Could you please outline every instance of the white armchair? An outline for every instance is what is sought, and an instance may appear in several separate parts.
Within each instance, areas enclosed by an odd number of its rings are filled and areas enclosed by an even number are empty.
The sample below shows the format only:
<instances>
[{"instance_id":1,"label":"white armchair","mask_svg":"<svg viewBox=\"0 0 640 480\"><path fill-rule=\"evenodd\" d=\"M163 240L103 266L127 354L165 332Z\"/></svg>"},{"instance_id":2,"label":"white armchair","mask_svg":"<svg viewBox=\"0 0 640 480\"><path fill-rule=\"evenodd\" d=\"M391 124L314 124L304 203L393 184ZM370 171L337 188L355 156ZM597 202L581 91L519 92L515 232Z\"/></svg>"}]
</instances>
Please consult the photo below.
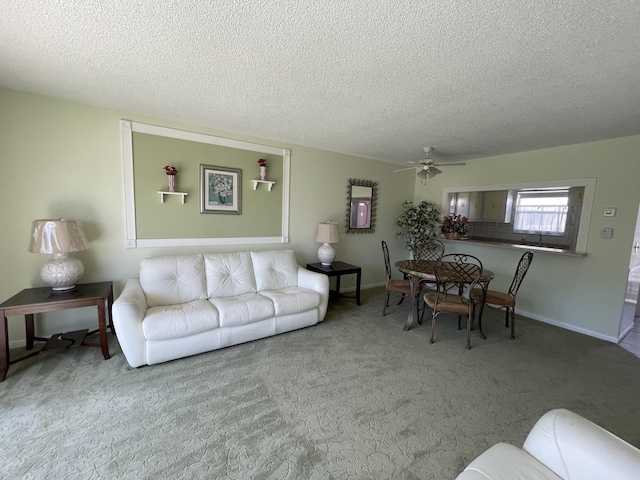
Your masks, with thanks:
<instances>
[{"instance_id":1,"label":"white armchair","mask_svg":"<svg viewBox=\"0 0 640 480\"><path fill-rule=\"evenodd\" d=\"M606 479L627 480L640 479L640 450L592 422L576 414L564 409L555 409L543 415L534 426L525 441L521 449L509 444L503 443L496 444L478 457L458 476L456 480L512 480L516 479L555 480L602 480Z\"/></svg>"}]
</instances>

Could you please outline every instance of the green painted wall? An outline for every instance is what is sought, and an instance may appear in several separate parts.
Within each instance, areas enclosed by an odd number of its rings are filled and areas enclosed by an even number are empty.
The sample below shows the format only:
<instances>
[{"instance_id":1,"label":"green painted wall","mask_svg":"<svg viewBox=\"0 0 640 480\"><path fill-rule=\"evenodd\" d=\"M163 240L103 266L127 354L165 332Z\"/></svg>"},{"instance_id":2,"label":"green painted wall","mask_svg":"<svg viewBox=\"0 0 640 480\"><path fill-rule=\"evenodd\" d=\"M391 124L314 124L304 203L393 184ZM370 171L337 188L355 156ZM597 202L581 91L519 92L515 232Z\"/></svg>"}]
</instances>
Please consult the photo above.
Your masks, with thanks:
<instances>
[{"instance_id":1,"label":"green painted wall","mask_svg":"<svg viewBox=\"0 0 640 480\"><path fill-rule=\"evenodd\" d=\"M137 239L201 238L218 237L234 238L241 237L279 237L282 233L283 158L274 155L203 143L134 132L133 137L133 153ZM241 215L200 213L200 164L242 170L241 195ZM188 193L184 206L178 197L165 197L165 202L161 204L158 190L167 190L167 176L162 169L166 165L175 166L178 170L176 177L176 190ZM260 179L258 162L259 157L267 160L267 179L277 182L270 193L264 185L254 191L251 179Z\"/></svg>"},{"instance_id":2,"label":"green painted wall","mask_svg":"<svg viewBox=\"0 0 640 480\"><path fill-rule=\"evenodd\" d=\"M393 226L403 199L441 201L442 188L447 187L590 177L597 178L595 197L586 257L578 258L537 254L518 298L518 309L534 317L608 339L617 338L640 192L636 179L640 178L640 136L623 138L468 161L467 166L447 169L423 186L412 172L392 173L398 165L189 125L35 95L0 89L0 157L3 168L0 192L3 248L1 257L0 297L5 300L23 288L43 285L38 272L47 257L27 252L32 219L62 217L83 220L92 249L74 254L85 263L85 281L115 280L118 295L126 279L136 275L140 258L165 254L279 248L293 248L300 264L316 261L318 221L339 221L341 241L335 245L338 259L363 266L363 285L381 284L385 277L379 241L388 241L393 259L407 256ZM120 130L120 118L291 149L290 244L196 248L126 249L124 245L124 198ZM346 235L345 230L347 179L358 178L378 182L378 221L374 235ZM476 254L497 274L493 288L508 288L520 252L447 242L447 250L460 249ZM95 321L95 309L79 309L73 312L59 312L39 316L38 328L53 334ZM10 319L10 339L15 342L24 338L24 329L18 318ZM148 185L151 199L164 183L161 171ZM615 235L609 241L599 237L601 227L612 227ZM604 207L617 207L617 217L602 217ZM342 284L347 288L354 286L354 279L345 277Z\"/></svg>"},{"instance_id":3,"label":"green painted wall","mask_svg":"<svg viewBox=\"0 0 640 480\"><path fill-rule=\"evenodd\" d=\"M444 173L432 178L426 186L416 182L416 199L441 202L441 189L448 187L486 185L591 177L596 178L595 196L587 243L587 256L583 258L565 257L536 252L529 272L518 295L518 309L535 318L606 338L617 338L625 291L634 230L640 202L640 136L628 137L467 161L464 167L443 168ZM481 258L485 266L497 273L491 288L508 289L517 261L523 252L471 245L453 244L449 242L446 249L461 248ZM612 227L615 231L612 239L599 238L602 227ZM603 217L604 207L617 207L617 217Z\"/></svg>"},{"instance_id":4,"label":"green painted wall","mask_svg":"<svg viewBox=\"0 0 640 480\"><path fill-rule=\"evenodd\" d=\"M127 279L137 275L140 260L145 257L179 253L276 249L289 248L295 251L299 263L316 262L319 244L315 240L318 222L330 220L340 223L340 243L334 245L338 259L361 266L363 270L363 285L383 284L385 276L380 243L383 239L389 243L392 259L406 256L402 243L395 235L394 221L400 211L402 201L412 199L414 188L413 178L392 173L397 165L290 144L226 132L41 96L0 89L0 157L4 173L0 178L2 237L0 296L3 301L24 288L42 286L39 271L47 256L27 252L32 220L41 218L62 217L82 220L90 242L90 250L73 254L85 264L84 282L115 280L116 296ZM125 249L124 187L120 129L120 119L124 119L277 147L291 149L290 226L290 242L286 244ZM345 234L348 178L365 179L378 182L377 228L373 235ZM38 315L37 326L40 332L55 333L95 324L95 308ZM156 191L167 183L160 168L167 163L164 159L151 169L148 187L150 206L161 207ZM10 340L17 345L24 339L24 327L20 318L10 318ZM196 174L186 164L185 178L177 177L178 188L192 188ZM274 194L269 195L259 188L257 198L274 202L281 192ZM343 289L355 287L354 275L342 278ZM247 167L247 178L258 177L257 163ZM186 211L169 201L166 211ZM265 203L260 208L272 208Z\"/></svg>"}]
</instances>

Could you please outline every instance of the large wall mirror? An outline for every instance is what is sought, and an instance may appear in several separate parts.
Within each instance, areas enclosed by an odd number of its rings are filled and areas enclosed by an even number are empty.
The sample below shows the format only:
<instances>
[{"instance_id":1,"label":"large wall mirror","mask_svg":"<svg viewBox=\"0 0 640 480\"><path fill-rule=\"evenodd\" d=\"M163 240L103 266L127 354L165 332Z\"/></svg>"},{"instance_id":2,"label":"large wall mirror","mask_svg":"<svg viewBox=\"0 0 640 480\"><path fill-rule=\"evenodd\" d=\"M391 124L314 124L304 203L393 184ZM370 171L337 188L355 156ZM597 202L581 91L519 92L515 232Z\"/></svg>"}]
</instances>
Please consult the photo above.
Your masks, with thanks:
<instances>
[{"instance_id":1,"label":"large wall mirror","mask_svg":"<svg viewBox=\"0 0 640 480\"><path fill-rule=\"evenodd\" d=\"M349 179L347 194L347 206L346 221L347 233L373 233L375 228L377 188L377 183L372 181L355 179Z\"/></svg>"}]
</instances>

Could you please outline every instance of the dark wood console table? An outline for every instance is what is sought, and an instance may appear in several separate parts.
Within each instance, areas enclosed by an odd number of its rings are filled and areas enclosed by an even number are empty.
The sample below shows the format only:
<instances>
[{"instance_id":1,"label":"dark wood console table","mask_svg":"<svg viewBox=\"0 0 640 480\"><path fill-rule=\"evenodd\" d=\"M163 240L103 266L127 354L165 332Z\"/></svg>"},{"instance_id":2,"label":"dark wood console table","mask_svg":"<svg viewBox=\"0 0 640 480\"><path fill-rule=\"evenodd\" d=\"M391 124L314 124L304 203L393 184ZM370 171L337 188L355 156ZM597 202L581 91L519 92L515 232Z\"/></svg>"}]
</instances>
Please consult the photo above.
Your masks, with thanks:
<instances>
[{"instance_id":1,"label":"dark wood console table","mask_svg":"<svg viewBox=\"0 0 640 480\"><path fill-rule=\"evenodd\" d=\"M340 297L340 276L348 274L357 274L356 285L356 299L357 305L361 305L360 298L361 276L361 267L360 267L339 261L335 261L330 265L323 265L320 263L307 264L306 269L312 271L324 274L330 277L336 277L336 284L335 295Z\"/></svg>"},{"instance_id":2,"label":"dark wood console table","mask_svg":"<svg viewBox=\"0 0 640 480\"><path fill-rule=\"evenodd\" d=\"M49 339L35 336L34 321L34 315L38 313L92 306L96 306L98 314L98 328L87 333L89 335L99 332L100 344L81 343L83 346L100 347L105 360L110 359L107 334L107 326L115 334L112 322L113 286L112 282L102 282L76 285L75 289L64 291L53 291L50 287L32 288L23 290L11 298L0 304L0 316L4 322L0 330L0 381L4 381L10 365L34 356L40 353L40 350L13 360L10 360L7 317L13 316L24 315L26 335L26 350L33 349L34 341L48 341ZM105 304L108 311L108 324L105 309Z\"/></svg>"}]
</instances>

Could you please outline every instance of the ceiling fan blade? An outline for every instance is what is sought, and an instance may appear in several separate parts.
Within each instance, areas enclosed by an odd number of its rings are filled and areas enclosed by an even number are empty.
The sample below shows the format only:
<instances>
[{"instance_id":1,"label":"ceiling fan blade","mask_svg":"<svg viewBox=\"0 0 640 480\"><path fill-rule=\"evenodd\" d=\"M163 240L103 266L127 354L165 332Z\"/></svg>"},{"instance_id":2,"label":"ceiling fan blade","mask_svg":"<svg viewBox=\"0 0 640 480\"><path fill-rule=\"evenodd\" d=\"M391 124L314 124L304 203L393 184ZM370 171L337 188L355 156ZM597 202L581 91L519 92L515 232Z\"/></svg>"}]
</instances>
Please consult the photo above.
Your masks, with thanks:
<instances>
[{"instance_id":1,"label":"ceiling fan blade","mask_svg":"<svg viewBox=\"0 0 640 480\"><path fill-rule=\"evenodd\" d=\"M433 164L440 167L457 166L463 166L467 164L464 162L449 162L451 163L443 162L445 163L441 163Z\"/></svg>"},{"instance_id":2,"label":"ceiling fan blade","mask_svg":"<svg viewBox=\"0 0 640 480\"><path fill-rule=\"evenodd\" d=\"M395 172L393 173L398 172L410 170L416 169L416 167L407 167L409 168L405 168L392 171Z\"/></svg>"}]
</instances>

